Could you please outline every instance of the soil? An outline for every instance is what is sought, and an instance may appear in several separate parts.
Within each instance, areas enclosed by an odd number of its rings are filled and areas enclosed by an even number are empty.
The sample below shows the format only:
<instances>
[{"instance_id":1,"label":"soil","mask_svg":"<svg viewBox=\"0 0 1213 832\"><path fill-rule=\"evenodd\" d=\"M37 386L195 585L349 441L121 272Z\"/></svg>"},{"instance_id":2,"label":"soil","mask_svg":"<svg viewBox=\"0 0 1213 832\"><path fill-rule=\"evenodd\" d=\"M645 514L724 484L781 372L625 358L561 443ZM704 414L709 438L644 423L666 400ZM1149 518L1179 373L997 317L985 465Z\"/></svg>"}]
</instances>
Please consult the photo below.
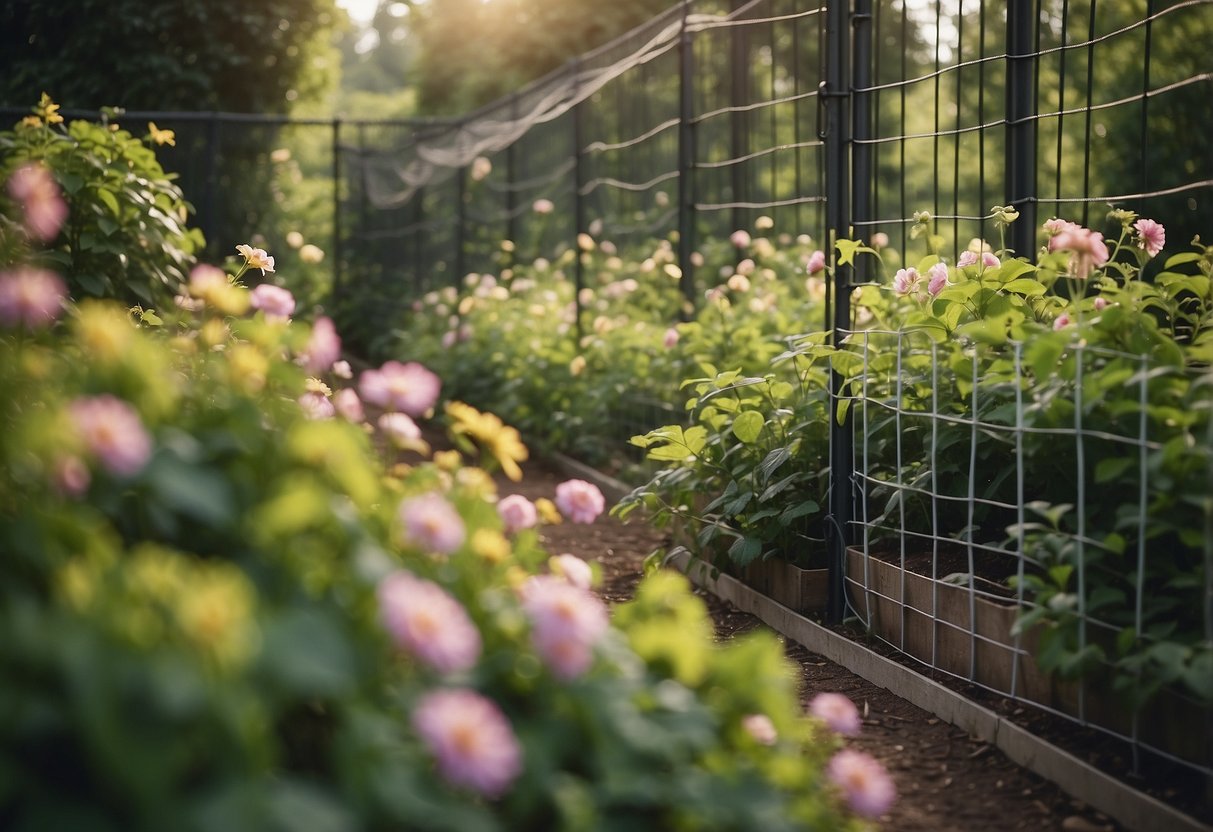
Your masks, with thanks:
<instances>
[{"instance_id":1,"label":"soil","mask_svg":"<svg viewBox=\"0 0 1213 832\"><path fill-rule=\"evenodd\" d=\"M901 796L889 814L881 819L882 828L893 830L943 830L997 832L1026 829L1064 830L1070 832L1121 829L1114 822L1064 793L1060 788L1011 762L1000 750L975 738L792 641L785 641L787 657L800 671L803 704L819 692L834 691L849 695L865 715L863 733L851 743L880 760L889 769ZM603 578L598 591L610 604L629 600L641 576L645 557L668 543L664 534L638 521L625 525L606 515L590 526L566 524L544 527L542 537L548 549L554 553L567 552L600 565ZM759 620L700 590L722 641L764 626ZM522 483L500 482L501 494L520 493L531 499L553 496L556 485L567 478L535 462L526 467Z\"/></svg>"}]
</instances>

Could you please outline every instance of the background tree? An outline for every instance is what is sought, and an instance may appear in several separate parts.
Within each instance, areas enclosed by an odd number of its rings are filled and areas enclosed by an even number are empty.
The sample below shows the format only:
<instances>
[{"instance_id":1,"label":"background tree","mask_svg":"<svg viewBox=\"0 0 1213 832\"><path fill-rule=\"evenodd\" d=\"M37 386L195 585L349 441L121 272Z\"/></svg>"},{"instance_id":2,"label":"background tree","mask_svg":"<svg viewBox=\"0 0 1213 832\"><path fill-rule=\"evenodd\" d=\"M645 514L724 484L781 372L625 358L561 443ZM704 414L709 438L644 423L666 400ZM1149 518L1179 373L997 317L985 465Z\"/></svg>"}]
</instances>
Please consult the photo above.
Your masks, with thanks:
<instances>
[{"instance_id":1,"label":"background tree","mask_svg":"<svg viewBox=\"0 0 1213 832\"><path fill-rule=\"evenodd\" d=\"M330 42L331 29L346 18L330 0L22 0L0 4L0 104L27 106L45 88L66 108L97 108L116 104L131 109L218 109L245 112L287 112L296 101L319 100L335 81L339 59Z\"/></svg>"},{"instance_id":2,"label":"background tree","mask_svg":"<svg viewBox=\"0 0 1213 832\"><path fill-rule=\"evenodd\" d=\"M467 111L506 94L620 34L638 26L672 5L671 0L619 0L606 4L584 0L489 0L433 0L413 6L419 51L417 62L419 109L429 114L455 114Z\"/></svg>"}]
</instances>

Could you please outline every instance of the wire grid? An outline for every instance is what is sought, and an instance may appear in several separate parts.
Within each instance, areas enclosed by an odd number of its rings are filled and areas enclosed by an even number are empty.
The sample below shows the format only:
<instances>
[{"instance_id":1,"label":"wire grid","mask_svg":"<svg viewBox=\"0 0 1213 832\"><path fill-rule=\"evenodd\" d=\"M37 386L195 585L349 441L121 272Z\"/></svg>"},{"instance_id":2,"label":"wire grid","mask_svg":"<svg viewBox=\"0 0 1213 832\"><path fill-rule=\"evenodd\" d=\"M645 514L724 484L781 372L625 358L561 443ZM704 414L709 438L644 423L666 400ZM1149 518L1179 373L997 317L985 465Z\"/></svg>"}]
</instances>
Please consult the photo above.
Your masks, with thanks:
<instances>
[{"instance_id":1,"label":"wire grid","mask_svg":"<svg viewBox=\"0 0 1213 832\"><path fill-rule=\"evenodd\" d=\"M1213 380L1206 371L1157 366L1147 357L1073 344L1066 354L1071 380L1048 387L1048 397L1026 366L1024 344L1015 343L997 357L970 347L961 357L914 332L861 331L848 334L851 347L863 357L863 371L847 395L855 437L851 487L858 496L853 529L856 546L849 552L844 572L850 611L883 641L934 669L1108 733L1207 774L1213 772L1208 732L1194 731L1194 741L1168 751L1154 721L1124 708L1100 682L1063 683L1044 675L1030 659L1039 651L1039 631L1009 635L1019 610L1032 608L1024 589L1026 575L1044 575L1061 561L1036 557L1045 550L1032 545L1035 501L1071 505L1061 536L1071 548L1075 582L1066 598L1078 620L1078 651L1096 645L1112 656L1117 635L1127 627L1135 638L1152 642L1146 607L1157 602L1158 581L1147 581L1147 559L1161 557L1153 505L1158 493L1177 486L1160 482L1156 459L1181 434L1169 428L1157 401L1168 379L1184 375L1191 383L1201 420L1190 432L1198 441L1209 433ZM1107 547L1114 534L1126 543L1120 560L1131 618L1115 620L1087 606L1100 596L1089 589L1108 565ZM1166 691L1161 707L1191 715L1192 727L1209 724L1210 712L1180 691ZM1209 553L1171 540L1167 554L1196 574ZM1194 505L1183 515L1163 519L1198 530L1209 524L1208 512ZM1114 373L1120 382L1111 398L1089 380L1093 373ZM1208 634L1210 611L1196 604L1173 615L1199 619L1198 629ZM1207 467L1213 466L1213 446L1197 447Z\"/></svg>"},{"instance_id":2,"label":"wire grid","mask_svg":"<svg viewBox=\"0 0 1213 832\"><path fill-rule=\"evenodd\" d=\"M861 186L869 205L855 219L856 234L866 239L881 231L903 252L911 245L909 233L915 211L931 211L945 252L964 249L973 237L1000 245L995 227L984 219L992 205L1012 202L1015 183L1008 181L1007 158L1020 142L1027 142L1028 181L1017 204L1028 226L1018 244L1020 254L1031 255L1039 242L1034 229L1047 217L1058 216L1100 228L1109 205L1132 209L1145 216L1164 217L1176 240L1187 240L1208 227L1213 216L1213 150L1186 137L1207 133L1213 125L1209 102L1213 66L1194 44L1194 33L1213 30L1213 11L1208 0L1133 4L1110 0L1037 0L1016 5L993 0L923 3L875 0L872 18L875 51L869 84L858 78L855 95L871 107L870 121L856 125L855 147L872 155L874 176ZM1024 58L1031 66L1030 113L1009 121L1008 8L1032 17L1032 42Z\"/></svg>"}]
</instances>

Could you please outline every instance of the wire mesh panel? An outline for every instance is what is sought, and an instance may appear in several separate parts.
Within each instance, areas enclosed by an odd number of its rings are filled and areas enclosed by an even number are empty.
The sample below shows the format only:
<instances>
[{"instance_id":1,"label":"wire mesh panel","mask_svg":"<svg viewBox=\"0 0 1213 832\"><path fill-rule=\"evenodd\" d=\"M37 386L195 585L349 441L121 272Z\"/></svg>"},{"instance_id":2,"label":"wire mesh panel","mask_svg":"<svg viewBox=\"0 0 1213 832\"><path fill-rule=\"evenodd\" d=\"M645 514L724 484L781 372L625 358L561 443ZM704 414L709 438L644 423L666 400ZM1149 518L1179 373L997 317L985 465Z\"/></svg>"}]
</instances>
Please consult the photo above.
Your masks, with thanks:
<instances>
[{"instance_id":1,"label":"wire mesh panel","mask_svg":"<svg viewBox=\"0 0 1213 832\"><path fill-rule=\"evenodd\" d=\"M1015 342L999 349L935 341L922 331L862 331L848 337L862 365L846 395L856 432L852 486L860 496L845 571L849 609L878 637L931 667L1133 741L1160 755L1209 772L1213 763L1209 732L1189 729L1209 725L1209 709L1196 696L1197 664L1166 669L1156 663L1163 654L1187 655L1207 638L1207 614L1202 599L1208 480L1213 451L1208 444L1213 383L1205 370L1073 342L1060 351Z\"/></svg>"}]
</instances>

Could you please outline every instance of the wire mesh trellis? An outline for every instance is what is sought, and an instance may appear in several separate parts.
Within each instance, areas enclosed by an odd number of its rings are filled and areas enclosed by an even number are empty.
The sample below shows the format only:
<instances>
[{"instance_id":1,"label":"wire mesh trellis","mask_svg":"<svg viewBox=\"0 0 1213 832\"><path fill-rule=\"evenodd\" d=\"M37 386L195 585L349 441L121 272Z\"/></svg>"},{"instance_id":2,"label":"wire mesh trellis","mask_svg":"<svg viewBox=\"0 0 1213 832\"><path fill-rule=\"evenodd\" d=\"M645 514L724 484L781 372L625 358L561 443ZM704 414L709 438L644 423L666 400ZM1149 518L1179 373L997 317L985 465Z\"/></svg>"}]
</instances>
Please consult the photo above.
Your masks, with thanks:
<instances>
[{"instance_id":1,"label":"wire mesh trellis","mask_svg":"<svg viewBox=\"0 0 1213 832\"><path fill-rule=\"evenodd\" d=\"M849 610L876 636L932 668L1123 738L1162 757L1206 773L1213 771L1209 708L1176 676L1151 699L1138 661L1167 639L1196 645L1207 640L1206 582L1192 579L1205 573L1208 546L1180 538L1208 527L1210 510L1176 495L1203 493L1213 466L1213 445L1208 444L1213 397L1213 379L1205 369L1164 364L1153 358L1072 343L1055 364L1034 368L1021 342L996 350L936 343L921 332L857 331L847 336L863 368L845 394L857 434L848 486L857 496L853 547L848 551L844 569ZM1052 671L1082 666L1085 673L1069 682ZM1180 407L1192 415L1178 424L1167 408Z\"/></svg>"}]
</instances>

